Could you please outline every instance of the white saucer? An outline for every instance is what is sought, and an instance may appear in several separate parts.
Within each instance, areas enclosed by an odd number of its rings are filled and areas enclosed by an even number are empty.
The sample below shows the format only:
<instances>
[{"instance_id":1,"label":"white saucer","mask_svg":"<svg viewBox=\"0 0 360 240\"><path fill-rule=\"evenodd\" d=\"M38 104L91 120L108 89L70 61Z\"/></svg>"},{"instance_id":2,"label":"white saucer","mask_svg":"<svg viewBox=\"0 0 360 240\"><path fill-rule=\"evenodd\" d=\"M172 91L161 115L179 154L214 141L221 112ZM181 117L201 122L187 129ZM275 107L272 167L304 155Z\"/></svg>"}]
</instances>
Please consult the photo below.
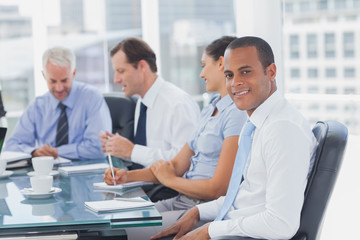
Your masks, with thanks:
<instances>
[{"instance_id":1,"label":"white saucer","mask_svg":"<svg viewBox=\"0 0 360 240\"><path fill-rule=\"evenodd\" d=\"M13 171L4 171L2 175L0 175L0 179L4 179L12 175L13 173Z\"/></svg>"},{"instance_id":2,"label":"white saucer","mask_svg":"<svg viewBox=\"0 0 360 240\"><path fill-rule=\"evenodd\" d=\"M55 170L52 170L49 174L49 175L54 176L59 174L59 172ZM29 176L36 176L37 174L33 171L29 172L26 174Z\"/></svg>"},{"instance_id":3,"label":"white saucer","mask_svg":"<svg viewBox=\"0 0 360 240\"><path fill-rule=\"evenodd\" d=\"M19 191L21 192L21 193L31 199L41 199L48 198L52 197L55 193L58 193L62 191L62 189L54 187L52 187L50 192L46 193L38 193L34 192L32 188L25 188Z\"/></svg>"}]
</instances>

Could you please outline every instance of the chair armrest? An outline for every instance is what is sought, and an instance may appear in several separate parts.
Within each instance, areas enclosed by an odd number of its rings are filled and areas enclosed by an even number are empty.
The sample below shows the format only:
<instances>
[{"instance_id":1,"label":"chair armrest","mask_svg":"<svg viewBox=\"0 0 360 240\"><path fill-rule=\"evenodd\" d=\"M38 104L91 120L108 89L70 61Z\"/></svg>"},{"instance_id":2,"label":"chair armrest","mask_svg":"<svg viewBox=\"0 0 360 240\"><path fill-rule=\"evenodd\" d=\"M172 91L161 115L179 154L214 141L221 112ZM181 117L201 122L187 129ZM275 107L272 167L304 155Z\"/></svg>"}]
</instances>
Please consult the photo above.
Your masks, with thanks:
<instances>
[{"instance_id":1,"label":"chair armrest","mask_svg":"<svg viewBox=\"0 0 360 240\"><path fill-rule=\"evenodd\" d=\"M165 186L161 184L160 184L153 186L150 190L145 193L147 194L149 198L152 198L154 196L163 189L165 188Z\"/></svg>"},{"instance_id":2,"label":"chair armrest","mask_svg":"<svg viewBox=\"0 0 360 240\"><path fill-rule=\"evenodd\" d=\"M161 184L157 184L159 185L152 185L147 187L143 187L143 189L149 198L154 202L174 197L178 195L179 193L176 191Z\"/></svg>"},{"instance_id":3,"label":"chair armrest","mask_svg":"<svg viewBox=\"0 0 360 240\"><path fill-rule=\"evenodd\" d=\"M211 240L266 240L264 239L256 239L248 237L234 236L218 236L220 237L211 238Z\"/></svg>"}]
</instances>

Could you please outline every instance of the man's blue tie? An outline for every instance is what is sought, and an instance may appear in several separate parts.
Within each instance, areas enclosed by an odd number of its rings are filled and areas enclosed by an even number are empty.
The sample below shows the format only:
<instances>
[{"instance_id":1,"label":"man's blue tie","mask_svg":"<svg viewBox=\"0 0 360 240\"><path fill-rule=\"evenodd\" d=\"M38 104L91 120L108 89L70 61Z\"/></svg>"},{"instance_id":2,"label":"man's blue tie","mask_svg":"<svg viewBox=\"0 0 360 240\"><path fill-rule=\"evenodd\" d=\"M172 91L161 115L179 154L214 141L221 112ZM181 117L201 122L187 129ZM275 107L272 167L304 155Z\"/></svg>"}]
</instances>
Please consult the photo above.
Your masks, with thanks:
<instances>
[{"instance_id":1,"label":"man's blue tie","mask_svg":"<svg viewBox=\"0 0 360 240\"><path fill-rule=\"evenodd\" d=\"M235 199L238 192L241 181L246 163L251 147L252 140L251 135L255 128L255 126L248 120L245 125L243 131L241 135L238 149L233 169L230 181L226 195L221 209L218 215L215 219L215 221L220 221L225 217L233 203Z\"/></svg>"},{"instance_id":2,"label":"man's blue tie","mask_svg":"<svg viewBox=\"0 0 360 240\"><path fill-rule=\"evenodd\" d=\"M146 136L146 116L147 106L145 105L141 102L140 109L140 113L137 125L137 129L134 141L134 145L135 144L146 146L147 145ZM128 166L129 170L141 169L145 167L144 166L140 164L133 162L131 166Z\"/></svg>"},{"instance_id":3,"label":"man's blue tie","mask_svg":"<svg viewBox=\"0 0 360 240\"><path fill-rule=\"evenodd\" d=\"M134 141L135 144L143 145L145 146L147 145L146 138L146 115L147 107L141 101L140 109L140 113L137 125L137 129Z\"/></svg>"}]
</instances>

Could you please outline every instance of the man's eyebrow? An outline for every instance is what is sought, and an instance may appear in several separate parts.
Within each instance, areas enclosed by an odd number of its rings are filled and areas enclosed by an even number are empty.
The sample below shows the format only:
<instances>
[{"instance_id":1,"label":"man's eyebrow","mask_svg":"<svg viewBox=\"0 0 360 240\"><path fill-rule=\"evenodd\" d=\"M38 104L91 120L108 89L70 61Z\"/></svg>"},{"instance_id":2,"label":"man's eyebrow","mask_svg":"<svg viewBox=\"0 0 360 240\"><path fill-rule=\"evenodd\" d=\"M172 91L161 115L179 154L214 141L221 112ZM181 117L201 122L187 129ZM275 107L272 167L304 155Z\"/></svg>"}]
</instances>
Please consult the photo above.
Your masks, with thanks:
<instances>
[{"instance_id":1,"label":"man's eyebrow","mask_svg":"<svg viewBox=\"0 0 360 240\"><path fill-rule=\"evenodd\" d=\"M61 79L60 81L65 81L69 78L63 78L65 79ZM49 80L54 81L58 81L56 79L52 79L52 78Z\"/></svg>"},{"instance_id":2,"label":"man's eyebrow","mask_svg":"<svg viewBox=\"0 0 360 240\"><path fill-rule=\"evenodd\" d=\"M251 66L247 65L240 67L236 70L239 71L241 71L245 69L252 68Z\"/></svg>"}]
</instances>

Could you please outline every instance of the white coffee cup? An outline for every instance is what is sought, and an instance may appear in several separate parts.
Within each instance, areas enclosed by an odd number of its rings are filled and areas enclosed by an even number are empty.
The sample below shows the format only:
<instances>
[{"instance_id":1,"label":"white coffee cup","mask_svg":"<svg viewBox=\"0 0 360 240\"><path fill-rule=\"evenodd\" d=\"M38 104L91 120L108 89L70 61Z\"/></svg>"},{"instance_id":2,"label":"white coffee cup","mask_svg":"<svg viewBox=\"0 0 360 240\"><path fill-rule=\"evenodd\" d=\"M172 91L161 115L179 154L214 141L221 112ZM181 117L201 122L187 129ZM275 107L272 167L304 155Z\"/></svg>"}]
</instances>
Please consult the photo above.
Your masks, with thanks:
<instances>
[{"instance_id":1,"label":"white coffee cup","mask_svg":"<svg viewBox=\"0 0 360 240\"><path fill-rule=\"evenodd\" d=\"M6 160L0 157L0 175L4 174L5 170L6 170L7 162Z\"/></svg>"},{"instance_id":2,"label":"white coffee cup","mask_svg":"<svg viewBox=\"0 0 360 240\"><path fill-rule=\"evenodd\" d=\"M35 175L49 175L53 167L54 163L54 158L51 156L39 156L41 157L36 157L32 158L32 162L33 168L35 172Z\"/></svg>"},{"instance_id":3,"label":"white coffee cup","mask_svg":"<svg viewBox=\"0 0 360 240\"><path fill-rule=\"evenodd\" d=\"M52 187L53 183L53 176L47 175L39 175L30 178L31 187L32 187L34 193L44 194L45 193L49 193Z\"/></svg>"}]
</instances>

